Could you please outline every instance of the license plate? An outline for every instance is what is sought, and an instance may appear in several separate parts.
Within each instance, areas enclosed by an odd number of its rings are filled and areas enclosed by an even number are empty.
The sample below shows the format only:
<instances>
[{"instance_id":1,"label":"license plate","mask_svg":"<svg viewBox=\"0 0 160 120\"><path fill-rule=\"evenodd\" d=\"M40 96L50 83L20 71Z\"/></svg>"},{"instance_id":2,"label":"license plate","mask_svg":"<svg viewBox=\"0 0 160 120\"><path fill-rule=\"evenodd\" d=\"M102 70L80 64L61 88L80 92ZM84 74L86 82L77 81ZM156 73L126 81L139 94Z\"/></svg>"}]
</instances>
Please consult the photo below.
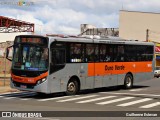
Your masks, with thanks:
<instances>
[{"instance_id":1,"label":"license plate","mask_svg":"<svg viewBox=\"0 0 160 120\"><path fill-rule=\"evenodd\" d=\"M20 85L20 87L25 89L26 88L28 87L25 85Z\"/></svg>"}]
</instances>

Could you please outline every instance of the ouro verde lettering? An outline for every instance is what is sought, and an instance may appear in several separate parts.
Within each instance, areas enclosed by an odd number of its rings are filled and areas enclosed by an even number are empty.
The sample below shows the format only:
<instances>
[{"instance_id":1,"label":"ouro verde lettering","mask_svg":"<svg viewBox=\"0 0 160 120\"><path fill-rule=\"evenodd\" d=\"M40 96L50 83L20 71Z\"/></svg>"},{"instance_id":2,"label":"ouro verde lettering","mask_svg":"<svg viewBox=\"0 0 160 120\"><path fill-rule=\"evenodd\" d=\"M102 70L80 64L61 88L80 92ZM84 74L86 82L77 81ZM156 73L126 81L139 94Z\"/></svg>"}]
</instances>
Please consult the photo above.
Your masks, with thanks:
<instances>
[{"instance_id":1,"label":"ouro verde lettering","mask_svg":"<svg viewBox=\"0 0 160 120\"><path fill-rule=\"evenodd\" d=\"M125 66L121 65L122 66L115 65L115 70L124 70L125 68Z\"/></svg>"},{"instance_id":2,"label":"ouro verde lettering","mask_svg":"<svg viewBox=\"0 0 160 120\"><path fill-rule=\"evenodd\" d=\"M114 69L113 66L109 66L105 65L105 69L106 71L109 70L113 70Z\"/></svg>"},{"instance_id":3,"label":"ouro verde lettering","mask_svg":"<svg viewBox=\"0 0 160 120\"><path fill-rule=\"evenodd\" d=\"M125 66L124 65L118 66L120 65L111 66L105 65L105 71L114 70L125 70Z\"/></svg>"}]
</instances>

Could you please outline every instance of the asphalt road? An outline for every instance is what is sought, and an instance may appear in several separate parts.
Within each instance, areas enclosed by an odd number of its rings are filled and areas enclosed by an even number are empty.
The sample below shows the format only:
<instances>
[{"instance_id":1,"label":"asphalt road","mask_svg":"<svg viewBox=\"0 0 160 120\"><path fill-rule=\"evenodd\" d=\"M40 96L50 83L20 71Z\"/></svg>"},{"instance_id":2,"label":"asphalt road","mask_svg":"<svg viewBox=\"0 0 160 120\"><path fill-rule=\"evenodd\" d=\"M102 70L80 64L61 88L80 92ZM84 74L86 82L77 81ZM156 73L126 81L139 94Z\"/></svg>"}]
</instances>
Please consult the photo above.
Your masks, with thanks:
<instances>
[{"instance_id":1,"label":"asphalt road","mask_svg":"<svg viewBox=\"0 0 160 120\"><path fill-rule=\"evenodd\" d=\"M120 120L118 119L127 120L138 120L136 119L145 120L158 120L159 118L154 116L158 115L160 118L160 79L156 78L154 79L136 84L133 89L126 90L121 87L115 87L98 89L82 91L78 95L70 96L66 96L62 93L58 93L50 95L39 95L33 92L26 92L10 93L0 94L0 106L1 116L5 116L11 113L12 118L6 118L9 119L13 119L17 120L22 119L21 116L26 117L30 116L34 112L37 117L35 118L26 118L24 119L42 120L40 119L51 120L85 120L83 119L90 120L107 120L105 119L114 120ZM51 111L49 112L42 112L44 111ZM0 119L7 119L1 117ZM16 117L18 114L20 117ZM151 115L153 117L147 117ZM8 113L4 113L7 111Z\"/></svg>"}]
</instances>

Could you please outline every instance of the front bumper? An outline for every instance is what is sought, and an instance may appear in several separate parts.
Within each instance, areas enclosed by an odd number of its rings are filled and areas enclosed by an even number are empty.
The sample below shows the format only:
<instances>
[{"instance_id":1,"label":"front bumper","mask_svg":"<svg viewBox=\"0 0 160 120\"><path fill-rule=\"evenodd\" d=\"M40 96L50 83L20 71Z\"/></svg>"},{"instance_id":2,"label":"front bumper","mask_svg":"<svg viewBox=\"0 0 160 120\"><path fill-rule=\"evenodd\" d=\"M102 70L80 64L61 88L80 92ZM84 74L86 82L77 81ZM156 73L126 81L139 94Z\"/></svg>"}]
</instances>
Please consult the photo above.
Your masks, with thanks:
<instances>
[{"instance_id":1,"label":"front bumper","mask_svg":"<svg viewBox=\"0 0 160 120\"><path fill-rule=\"evenodd\" d=\"M17 89L23 91L28 91L37 92L49 94L50 92L48 85L48 80L45 80L43 83L39 84L26 84L18 82L13 81L11 77L11 81L10 84L11 88Z\"/></svg>"}]
</instances>

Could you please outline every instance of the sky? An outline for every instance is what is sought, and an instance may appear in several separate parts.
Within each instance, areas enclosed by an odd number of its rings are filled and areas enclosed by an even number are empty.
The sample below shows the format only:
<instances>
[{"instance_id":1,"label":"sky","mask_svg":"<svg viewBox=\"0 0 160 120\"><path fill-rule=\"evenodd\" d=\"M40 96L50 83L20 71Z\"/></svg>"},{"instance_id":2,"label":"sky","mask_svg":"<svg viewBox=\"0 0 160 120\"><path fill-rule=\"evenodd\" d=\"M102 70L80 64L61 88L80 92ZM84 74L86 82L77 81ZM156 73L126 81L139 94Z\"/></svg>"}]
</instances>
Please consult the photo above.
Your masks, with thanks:
<instances>
[{"instance_id":1,"label":"sky","mask_svg":"<svg viewBox=\"0 0 160 120\"><path fill-rule=\"evenodd\" d=\"M99 28L118 28L119 26L119 11L122 10L132 11L151 12L160 13L160 0L0 0L0 16L4 16L29 22L34 23L35 25L35 34L39 34L43 35L48 34L66 34L75 35L80 33L80 25L83 24L90 24L95 26ZM8 40L13 39L15 34L7 33L4 34L0 33L0 42ZM16 3L18 3L25 3L22 5L23 4L20 5ZM27 34L25 33L16 33L19 34Z\"/></svg>"}]
</instances>

